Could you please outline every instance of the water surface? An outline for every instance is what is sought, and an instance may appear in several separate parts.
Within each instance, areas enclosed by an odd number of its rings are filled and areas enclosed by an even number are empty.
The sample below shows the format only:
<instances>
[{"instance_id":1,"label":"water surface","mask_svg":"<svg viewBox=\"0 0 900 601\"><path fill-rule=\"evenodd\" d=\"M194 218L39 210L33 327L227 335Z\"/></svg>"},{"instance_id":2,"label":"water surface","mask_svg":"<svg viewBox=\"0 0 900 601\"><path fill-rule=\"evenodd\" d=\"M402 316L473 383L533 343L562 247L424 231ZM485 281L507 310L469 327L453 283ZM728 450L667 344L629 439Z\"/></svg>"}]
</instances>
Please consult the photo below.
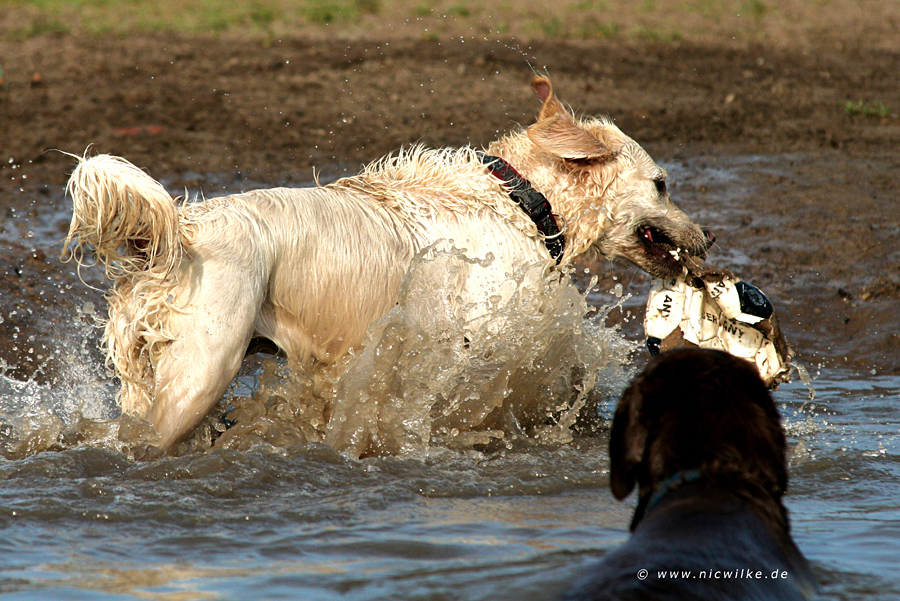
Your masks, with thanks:
<instances>
[{"instance_id":1,"label":"water surface","mask_svg":"<svg viewBox=\"0 0 900 601\"><path fill-rule=\"evenodd\" d=\"M308 435L233 440L210 449L201 444L177 457L142 463L131 460L127 433L144 436L139 424L120 422L113 402L114 386L95 348L98 337L94 316L103 309L97 293L82 293L71 265L59 267L65 278L48 282L47 295L58 293L61 303L54 309L33 308L46 332L21 331L20 352L32 359L32 378L12 378L14 366L6 366L0 379L1 438L9 457L0 461L0 592L8 599L351 599L492 600L553 599L578 575L626 539L634 499L616 503L608 489L608 423L615 398L641 360L628 339L639 341L634 318L619 332L602 328L604 317L586 306L623 302L623 310L639 315L646 285L638 275L618 279L633 296L619 299L622 288L577 294L567 289L554 310L565 314L553 332L570 332L565 353L552 355L555 368L578 365L596 376L590 383L594 427L530 437L510 430L485 444L445 441L358 460ZM796 540L813 565L824 599L900 599L900 510L896 500L900 478L900 378L866 370L810 365L815 395L799 380L774 393L786 424L791 460L788 506ZM758 156L718 162L715 169L688 159L668 165L670 172L731 199L750 192L746 171L758 169ZM7 217L4 238L49 249L67 215L62 198L59 207L27 218ZM737 204L708 205L694 188L683 188L681 205L727 234L745 209ZM279 365L251 361L231 393L237 398L278 386ZM816 292L797 281L775 292L776 306L788 305ZM737 272L752 268L746 249L736 245L716 257ZM396 351L394 361L409 366L411 349L386 338L396 316L373 339ZM424 342L445 365L476 360L474 354L440 355L437 341ZM784 161L774 157L762 166L784 172ZM503 358L528 374L527 360ZM582 397L572 388L566 402ZM561 381L559 368L547 385ZM548 357L544 346L533 356Z\"/></svg>"}]
</instances>

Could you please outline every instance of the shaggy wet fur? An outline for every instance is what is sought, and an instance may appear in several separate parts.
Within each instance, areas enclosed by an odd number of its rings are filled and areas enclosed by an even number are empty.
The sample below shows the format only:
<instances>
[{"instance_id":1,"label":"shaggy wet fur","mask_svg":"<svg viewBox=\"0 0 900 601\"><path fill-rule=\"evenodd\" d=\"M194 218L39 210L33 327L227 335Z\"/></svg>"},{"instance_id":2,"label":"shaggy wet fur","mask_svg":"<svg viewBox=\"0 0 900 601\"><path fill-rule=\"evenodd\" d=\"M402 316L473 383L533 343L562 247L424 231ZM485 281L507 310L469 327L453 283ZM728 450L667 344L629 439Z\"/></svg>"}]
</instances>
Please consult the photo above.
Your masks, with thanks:
<instances>
[{"instance_id":1,"label":"shaggy wet fur","mask_svg":"<svg viewBox=\"0 0 900 601\"><path fill-rule=\"evenodd\" d=\"M564 597L568 601L693 599L699 601L794 601L810 597L814 588L809 566L789 534L788 516L781 499L787 487L785 444L778 411L753 364L720 351L688 349L661 354L632 382L617 406L610 442L611 489L620 501L637 485L640 493L631 526L633 534L628 542L610 554Z\"/></svg>"},{"instance_id":2,"label":"shaggy wet fur","mask_svg":"<svg viewBox=\"0 0 900 601\"><path fill-rule=\"evenodd\" d=\"M67 187L75 206L66 244L80 264L88 244L112 283L104 341L109 359L122 383L118 398L124 412L148 418L160 435L159 447L166 449L189 433L219 399L235 375L251 338L264 337L275 343L298 370L332 363L360 343L368 326L395 305L399 284L413 257L430 245L463 248L469 257L491 258L489 269L462 270L450 285L467 320L473 319L512 269L533 262L556 268L534 224L510 198L502 182L491 175L473 149L431 150L416 147L373 163L358 175L316 188L262 190L180 205L153 179L123 159L106 155L80 159ZM566 239L562 268L592 249L611 259L621 256L658 277L678 275L682 269L679 256L703 256L712 239L670 202L665 186L665 174L640 147L606 119L576 118L555 97L548 79L536 76L531 87L543 102L537 123L491 144L487 153L504 158L549 199Z\"/></svg>"}]
</instances>

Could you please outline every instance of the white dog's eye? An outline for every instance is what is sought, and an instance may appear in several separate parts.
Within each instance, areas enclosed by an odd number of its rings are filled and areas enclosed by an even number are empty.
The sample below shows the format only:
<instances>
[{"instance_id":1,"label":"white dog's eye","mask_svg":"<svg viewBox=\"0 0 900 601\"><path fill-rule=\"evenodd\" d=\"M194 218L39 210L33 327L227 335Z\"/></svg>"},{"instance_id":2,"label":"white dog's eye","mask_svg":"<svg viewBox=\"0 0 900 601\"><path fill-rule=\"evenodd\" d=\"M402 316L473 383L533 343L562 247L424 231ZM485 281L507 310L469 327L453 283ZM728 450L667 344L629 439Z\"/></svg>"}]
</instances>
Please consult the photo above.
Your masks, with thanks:
<instances>
[{"instance_id":1,"label":"white dog's eye","mask_svg":"<svg viewBox=\"0 0 900 601\"><path fill-rule=\"evenodd\" d=\"M581 158L573 158L563 157L563 160L571 166L584 168L586 167L590 167L598 161L594 158L585 157Z\"/></svg>"},{"instance_id":2,"label":"white dog's eye","mask_svg":"<svg viewBox=\"0 0 900 601\"><path fill-rule=\"evenodd\" d=\"M658 179L653 181L657 191L660 196L664 196L667 190L666 183L664 179Z\"/></svg>"}]
</instances>

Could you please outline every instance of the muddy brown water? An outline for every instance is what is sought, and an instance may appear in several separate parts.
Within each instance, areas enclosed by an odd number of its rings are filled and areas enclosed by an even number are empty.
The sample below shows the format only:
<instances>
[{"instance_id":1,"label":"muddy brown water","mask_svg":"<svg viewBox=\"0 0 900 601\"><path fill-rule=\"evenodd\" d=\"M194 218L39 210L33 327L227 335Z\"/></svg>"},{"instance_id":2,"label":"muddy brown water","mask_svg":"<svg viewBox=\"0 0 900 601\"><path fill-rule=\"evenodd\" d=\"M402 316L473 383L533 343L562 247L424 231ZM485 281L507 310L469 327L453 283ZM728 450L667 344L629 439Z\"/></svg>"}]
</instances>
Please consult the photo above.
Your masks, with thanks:
<instances>
[{"instance_id":1,"label":"muddy brown water","mask_svg":"<svg viewBox=\"0 0 900 601\"><path fill-rule=\"evenodd\" d=\"M563 321L584 348L615 350L618 365L608 369L593 355L600 376L594 385L598 429L527 440L492 447L438 438L423 447L358 461L291 431L290 421L270 421L265 434L210 450L202 439L178 457L135 463L120 438L142 435L139 424L118 422L113 399L114 383L101 362L95 316L104 309L98 276L55 261L70 208L59 193L37 202L22 192L4 219L6 281L19 283L4 299L0 409L5 459L0 459L0 591L14 599L491 599L554 598L577 575L626 538L633 500L617 503L608 491L607 429L615 397L646 356L640 344L640 316L650 281L628 266L603 263L580 266L575 280L584 292L592 270L601 276L596 288L578 298L593 307L617 306L599 317L584 306ZM892 158L836 161L833 151L776 155L691 156L684 152L662 159L681 207L719 234L709 261L728 268L766 291L779 311L785 331L813 377L812 389L797 380L776 391L791 447L791 479L787 501L796 540L814 566L824 599L895 599L900 592L896 563L900 516L895 497L900 476L900 375L897 368L897 273L878 266L898 258L900 231L897 215L879 211L884 176L897 166ZM232 394L255 395L279 369L259 357L244 368ZM209 195L256 185L205 175L199 185ZM862 173L872 180L868 188L857 185Z\"/></svg>"}]
</instances>

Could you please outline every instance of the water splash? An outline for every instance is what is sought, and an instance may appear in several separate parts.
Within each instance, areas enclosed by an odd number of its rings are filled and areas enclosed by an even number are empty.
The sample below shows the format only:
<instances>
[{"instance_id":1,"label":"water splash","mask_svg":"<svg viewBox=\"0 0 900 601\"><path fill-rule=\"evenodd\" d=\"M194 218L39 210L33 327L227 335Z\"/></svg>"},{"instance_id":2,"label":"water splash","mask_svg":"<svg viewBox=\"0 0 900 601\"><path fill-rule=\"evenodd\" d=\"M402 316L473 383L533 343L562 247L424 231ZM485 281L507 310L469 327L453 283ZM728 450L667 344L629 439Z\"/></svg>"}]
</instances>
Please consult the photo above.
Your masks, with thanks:
<instances>
[{"instance_id":1,"label":"water splash","mask_svg":"<svg viewBox=\"0 0 900 601\"><path fill-rule=\"evenodd\" d=\"M113 444L119 429L118 410L114 401L114 386L111 376L92 350L96 346L97 320L93 304L88 301L77 308L67 321L54 324L53 328L59 332L58 344L26 381L18 380L7 375L9 366L0 364L0 455L10 459L24 457L47 450L72 447L86 442L93 445L119 448L123 445Z\"/></svg>"},{"instance_id":2,"label":"water splash","mask_svg":"<svg viewBox=\"0 0 900 601\"><path fill-rule=\"evenodd\" d=\"M481 303L463 303L451 283L462 271L492 270L492 259L471 259L458 249L431 249L415 258L401 286L399 302L391 312L371 326L363 346L336 364L306 373L292 368L281 358L250 361L228 394L175 454L200 453L212 447L248 450L261 445L280 452L298 444L325 443L349 456L408 455L437 449L478 450L536 444L564 444L571 439L573 428L599 420L599 407L628 383L630 354L638 348L604 323L612 306L599 311L587 304L589 289L582 295L566 275L537 265L522 266ZM134 458L157 439L151 426L142 420L120 414L115 402L116 382L97 351L100 320L92 301L52 318L52 348L26 381L11 378L7 366L0 365L0 456L17 460L45 451L87 446L113 450Z\"/></svg>"},{"instance_id":3,"label":"water splash","mask_svg":"<svg viewBox=\"0 0 900 601\"><path fill-rule=\"evenodd\" d=\"M432 249L416 257L401 287L399 303L389 314L371 326L362 349L331 368L312 374L295 374L284 363L269 359L259 371L259 390L250 397L228 399L221 407L236 424L214 442L218 448L247 449L262 442L279 448L306 442L323 442L353 457L425 452L429 447L476 449L525 443L565 443L572 439L572 427L589 416L596 416L601 403L621 390L629 379L630 354L637 349L617 331L604 325L609 308L594 312L568 278L537 265L523 266L499 287L507 291L485 300L484 306L463 311L447 285L435 285L436 281L447 282L462 263L474 270L490 267L455 249L443 252ZM206 429L224 429L211 417ZM467 320L461 314L478 316Z\"/></svg>"}]
</instances>

